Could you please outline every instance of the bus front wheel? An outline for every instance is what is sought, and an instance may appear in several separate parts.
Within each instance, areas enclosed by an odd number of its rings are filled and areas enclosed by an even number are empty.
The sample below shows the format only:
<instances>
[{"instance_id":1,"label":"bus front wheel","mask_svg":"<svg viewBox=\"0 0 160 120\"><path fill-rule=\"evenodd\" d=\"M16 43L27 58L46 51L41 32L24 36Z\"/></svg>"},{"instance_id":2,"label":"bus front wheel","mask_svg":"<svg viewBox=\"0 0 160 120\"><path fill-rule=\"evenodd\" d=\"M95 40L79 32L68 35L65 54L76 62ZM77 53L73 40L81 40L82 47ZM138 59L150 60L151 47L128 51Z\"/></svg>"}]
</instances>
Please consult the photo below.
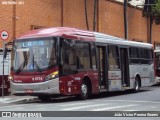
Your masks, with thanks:
<instances>
[{"instance_id":1,"label":"bus front wheel","mask_svg":"<svg viewBox=\"0 0 160 120\"><path fill-rule=\"evenodd\" d=\"M89 92L89 88L87 82L83 81L85 82L82 82L81 87L81 95L80 93L79 97L81 100L86 100L88 98Z\"/></svg>"}]
</instances>

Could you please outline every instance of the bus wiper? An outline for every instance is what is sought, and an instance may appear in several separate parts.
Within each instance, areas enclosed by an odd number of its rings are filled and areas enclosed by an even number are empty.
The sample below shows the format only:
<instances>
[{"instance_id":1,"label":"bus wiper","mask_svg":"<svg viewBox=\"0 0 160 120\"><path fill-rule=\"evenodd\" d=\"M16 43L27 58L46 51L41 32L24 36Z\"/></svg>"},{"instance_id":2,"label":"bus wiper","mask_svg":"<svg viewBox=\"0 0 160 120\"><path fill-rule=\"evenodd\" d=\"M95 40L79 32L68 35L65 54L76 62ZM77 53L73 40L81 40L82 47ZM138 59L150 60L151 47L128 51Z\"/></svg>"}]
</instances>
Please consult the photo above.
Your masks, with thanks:
<instances>
[{"instance_id":1,"label":"bus wiper","mask_svg":"<svg viewBox=\"0 0 160 120\"><path fill-rule=\"evenodd\" d=\"M41 73L42 71L39 66L37 62L37 61L32 62L34 63L38 71ZM33 64L33 66L34 66L34 65Z\"/></svg>"},{"instance_id":2,"label":"bus wiper","mask_svg":"<svg viewBox=\"0 0 160 120\"><path fill-rule=\"evenodd\" d=\"M36 67L39 72L41 73L42 71L39 66L37 62L37 61L34 60L34 53L33 56L33 66L34 68L34 63Z\"/></svg>"},{"instance_id":3,"label":"bus wiper","mask_svg":"<svg viewBox=\"0 0 160 120\"><path fill-rule=\"evenodd\" d=\"M24 68L28 63L27 55L26 52L23 52L24 58L24 60L18 68L16 72L17 74L23 70Z\"/></svg>"},{"instance_id":4,"label":"bus wiper","mask_svg":"<svg viewBox=\"0 0 160 120\"><path fill-rule=\"evenodd\" d=\"M24 67L25 67L27 63L26 59L24 59L24 60L16 71L16 75L17 74L22 71Z\"/></svg>"}]
</instances>

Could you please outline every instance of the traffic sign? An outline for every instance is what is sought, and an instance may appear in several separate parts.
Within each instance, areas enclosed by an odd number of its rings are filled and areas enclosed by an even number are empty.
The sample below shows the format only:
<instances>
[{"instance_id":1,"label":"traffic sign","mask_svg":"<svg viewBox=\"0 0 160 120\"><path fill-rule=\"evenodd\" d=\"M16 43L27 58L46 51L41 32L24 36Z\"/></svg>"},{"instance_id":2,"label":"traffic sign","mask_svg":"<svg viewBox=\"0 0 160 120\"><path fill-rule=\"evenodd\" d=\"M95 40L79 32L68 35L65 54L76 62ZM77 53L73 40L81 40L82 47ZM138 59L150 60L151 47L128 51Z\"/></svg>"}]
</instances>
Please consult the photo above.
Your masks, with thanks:
<instances>
[{"instance_id":1,"label":"traffic sign","mask_svg":"<svg viewBox=\"0 0 160 120\"><path fill-rule=\"evenodd\" d=\"M1 39L3 40L7 40L9 36L9 35L7 31L3 30L1 33Z\"/></svg>"}]
</instances>

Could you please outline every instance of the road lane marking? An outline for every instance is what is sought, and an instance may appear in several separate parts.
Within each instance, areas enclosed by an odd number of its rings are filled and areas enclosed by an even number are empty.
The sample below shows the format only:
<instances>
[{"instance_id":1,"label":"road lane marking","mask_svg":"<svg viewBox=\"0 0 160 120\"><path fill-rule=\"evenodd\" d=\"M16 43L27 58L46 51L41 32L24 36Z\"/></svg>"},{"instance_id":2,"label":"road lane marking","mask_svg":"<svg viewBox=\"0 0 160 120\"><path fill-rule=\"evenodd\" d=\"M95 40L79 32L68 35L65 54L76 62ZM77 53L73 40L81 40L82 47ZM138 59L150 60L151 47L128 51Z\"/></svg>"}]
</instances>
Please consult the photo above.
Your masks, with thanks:
<instances>
[{"instance_id":1,"label":"road lane marking","mask_svg":"<svg viewBox=\"0 0 160 120\"><path fill-rule=\"evenodd\" d=\"M103 111L108 110L122 108L129 107L138 106L135 104L130 104L132 105L119 106L110 107L100 108L94 109L90 111Z\"/></svg>"},{"instance_id":2,"label":"road lane marking","mask_svg":"<svg viewBox=\"0 0 160 120\"><path fill-rule=\"evenodd\" d=\"M160 105L160 102L148 101L140 101L128 100L95 100L98 101L105 101L118 102L116 101L123 102L129 102L142 103L156 103L154 104L159 103Z\"/></svg>"},{"instance_id":3,"label":"road lane marking","mask_svg":"<svg viewBox=\"0 0 160 120\"><path fill-rule=\"evenodd\" d=\"M122 110L125 111L142 111L146 109L141 110L143 109L139 110L141 109L131 109L127 110Z\"/></svg>"},{"instance_id":4,"label":"road lane marking","mask_svg":"<svg viewBox=\"0 0 160 120\"><path fill-rule=\"evenodd\" d=\"M95 104L97 105L92 105L82 106L69 108L60 109L65 111L69 110L73 110L85 108L93 107L102 106L106 105L107 104Z\"/></svg>"},{"instance_id":5,"label":"road lane marking","mask_svg":"<svg viewBox=\"0 0 160 120\"><path fill-rule=\"evenodd\" d=\"M65 104L61 105L63 104L59 105L57 106L69 106L80 105L91 104L95 104L92 102L88 102L86 103L75 103Z\"/></svg>"}]
</instances>

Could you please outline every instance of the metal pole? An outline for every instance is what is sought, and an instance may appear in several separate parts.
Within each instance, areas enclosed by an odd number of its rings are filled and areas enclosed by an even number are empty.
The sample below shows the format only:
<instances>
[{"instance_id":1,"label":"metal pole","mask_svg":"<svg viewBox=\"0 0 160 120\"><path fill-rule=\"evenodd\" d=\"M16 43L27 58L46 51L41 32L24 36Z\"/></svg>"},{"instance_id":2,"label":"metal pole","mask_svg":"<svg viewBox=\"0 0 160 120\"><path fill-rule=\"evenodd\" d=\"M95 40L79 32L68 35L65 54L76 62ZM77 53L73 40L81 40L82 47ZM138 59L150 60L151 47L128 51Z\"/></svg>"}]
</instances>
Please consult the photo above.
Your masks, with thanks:
<instances>
[{"instance_id":1,"label":"metal pole","mask_svg":"<svg viewBox=\"0 0 160 120\"><path fill-rule=\"evenodd\" d=\"M4 99L4 56L5 46L5 42L3 40L3 68L2 81L2 96Z\"/></svg>"},{"instance_id":2,"label":"metal pole","mask_svg":"<svg viewBox=\"0 0 160 120\"><path fill-rule=\"evenodd\" d=\"M63 21L64 17L62 16L64 16L63 9L63 0L61 0L61 25L63 28L64 24L63 26Z\"/></svg>"},{"instance_id":3,"label":"metal pole","mask_svg":"<svg viewBox=\"0 0 160 120\"><path fill-rule=\"evenodd\" d=\"M150 32L149 35L150 33L149 38L149 43L152 44L152 28L153 20L151 16L150 17L150 21L149 26L150 24L150 30L149 28Z\"/></svg>"},{"instance_id":4,"label":"metal pole","mask_svg":"<svg viewBox=\"0 0 160 120\"><path fill-rule=\"evenodd\" d=\"M88 16L87 9L87 0L84 0L84 4L85 12L85 17L87 29L88 31L89 29Z\"/></svg>"},{"instance_id":5,"label":"metal pole","mask_svg":"<svg viewBox=\"0 0 160 120\"><path fill-rule=\"evenodd\" d=\"M128 0L124 0L124 36L127 41L128 37L128 26L127 15L128 11L127 13L127 5L128 7L127 3L128 5Z\"/></svg>"},{"instance_id":6,"label":"metal pole","mask_svg":"<svg viewBox=\"0 0 160 120\"><path fill-rule=\"evenodd\" d=\"M12 39L15 39L16 37L16 4L13 4L13 35ZM13 1L16 2L16 0Z\"/></svg>"},{"instance_id":7,"label":"metal pole","mask_svg":"<svg viewBox=\"0 0 160 120\"><path fill-rule=\"evenodd\" d=\"M93 22L93 31L97 30L96 29L96 24L97 20L96 22L97 18L96 20L97 14L97 0L94 0L94 9Z\"/></svg>"}]
</instances>

